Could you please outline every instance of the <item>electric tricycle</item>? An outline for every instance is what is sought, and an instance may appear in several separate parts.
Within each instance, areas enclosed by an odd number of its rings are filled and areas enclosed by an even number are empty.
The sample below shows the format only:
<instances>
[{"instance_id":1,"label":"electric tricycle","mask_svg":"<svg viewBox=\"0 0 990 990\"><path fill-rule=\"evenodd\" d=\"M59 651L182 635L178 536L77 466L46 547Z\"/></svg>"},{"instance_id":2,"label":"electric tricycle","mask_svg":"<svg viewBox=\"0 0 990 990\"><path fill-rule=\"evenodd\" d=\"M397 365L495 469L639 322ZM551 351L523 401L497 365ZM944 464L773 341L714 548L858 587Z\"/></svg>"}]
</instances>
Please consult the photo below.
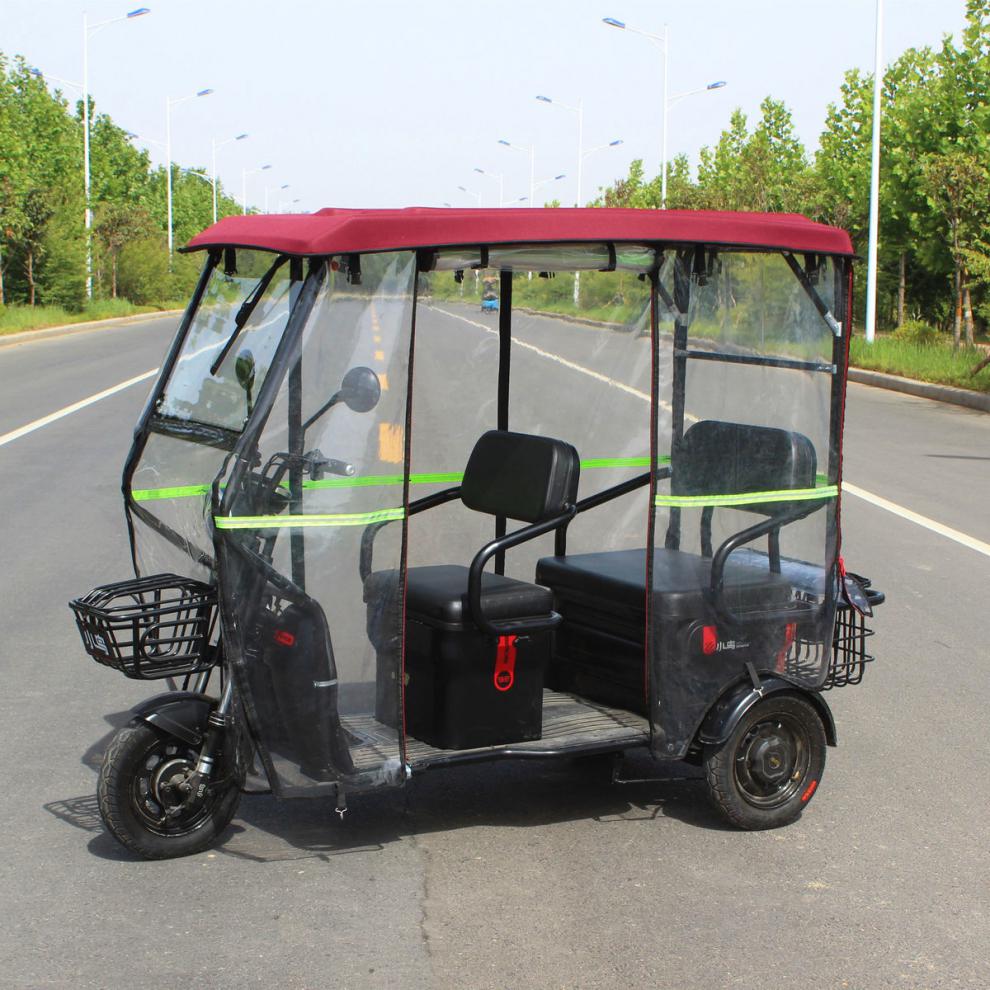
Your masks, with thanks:
<instances>
[{"instance_id":1,"label":"electric tricycle","mask_svg":"<svg viewBox=\"0 0 990 990\"><path fill-rule=\"evenodd\" d=\"M207 849L232 819L247 775L262 775L279 798L329 796L343 815L349 797L372 788L401 787L428 770L497 759L560 759L645 749L658 761L687 761L701 767L716 808L744 830L778 827L796 820L817 792L836 729L823 692L860 681L868 661L866 619L884 596L844 569L840 552L840 480L853 253L847 233L797 216L613 209L327 210L310 215L228 217L186 246L204 255L202 275L135 430L122 484L135 578L98 588L71 603L88 654L134 679L169 679L173 689L144 701L109 744L99 777L98 802L106 827L128 850L154 859ZM481 323L460 290L466 272L498 285L498 321Z\"/></svg>"}]
</instances>

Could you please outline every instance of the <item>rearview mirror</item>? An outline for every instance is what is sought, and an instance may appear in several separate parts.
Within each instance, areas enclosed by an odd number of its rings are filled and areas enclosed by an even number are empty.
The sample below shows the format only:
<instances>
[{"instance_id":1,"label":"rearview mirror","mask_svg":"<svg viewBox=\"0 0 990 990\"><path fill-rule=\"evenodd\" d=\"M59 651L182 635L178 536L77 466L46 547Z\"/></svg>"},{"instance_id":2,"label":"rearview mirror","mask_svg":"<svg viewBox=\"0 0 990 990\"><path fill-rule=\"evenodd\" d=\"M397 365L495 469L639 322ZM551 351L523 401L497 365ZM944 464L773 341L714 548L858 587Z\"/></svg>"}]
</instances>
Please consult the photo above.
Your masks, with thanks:
<instances>
[{"instance_id":1,"label":"rearview mirror","mask_svg":"<svg viewBox=\"0 0 990 990\"><path fill-rule=\"evenodd\" d=\"M238 382L246 394L247 407L249 415L252 411L252 392L255 380L255 362L252 352L248 349L244 349L238 355L235 362L235 375Z\"/></svg>"},{"instance_id":2,"label":"rearview mirror","mask_svg":"<svg viewBox=\"0 0 990 990\"><path fill-rule=\"evenodd\" d=\"M378 404L381 394L381 386L377 374L370 368L360 366L351 369L344 375L338 395L340 400L350 409L355 412L362 413L370 411Z\"/></svg>"}]
</instances>

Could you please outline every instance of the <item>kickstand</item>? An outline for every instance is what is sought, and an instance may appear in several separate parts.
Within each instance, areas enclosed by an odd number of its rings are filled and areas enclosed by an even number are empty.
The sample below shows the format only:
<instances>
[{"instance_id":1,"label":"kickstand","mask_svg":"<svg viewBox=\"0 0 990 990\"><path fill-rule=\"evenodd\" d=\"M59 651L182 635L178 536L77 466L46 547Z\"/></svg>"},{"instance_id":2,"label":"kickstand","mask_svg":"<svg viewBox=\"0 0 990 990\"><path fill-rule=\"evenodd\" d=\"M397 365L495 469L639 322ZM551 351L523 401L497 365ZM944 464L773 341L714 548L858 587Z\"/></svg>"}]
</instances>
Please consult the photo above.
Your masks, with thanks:
<instances>
[{"instance_id":1,"label":"kickstand","mask_svg":"<svg viewBox=\"0 0 990 990\"><path fill-rule=\"evenodd\" d=\"M343 822L348 809L346 793L344 786L338 783L336 786L336 801L335 812Z\"/></svg>"}]
</instances>

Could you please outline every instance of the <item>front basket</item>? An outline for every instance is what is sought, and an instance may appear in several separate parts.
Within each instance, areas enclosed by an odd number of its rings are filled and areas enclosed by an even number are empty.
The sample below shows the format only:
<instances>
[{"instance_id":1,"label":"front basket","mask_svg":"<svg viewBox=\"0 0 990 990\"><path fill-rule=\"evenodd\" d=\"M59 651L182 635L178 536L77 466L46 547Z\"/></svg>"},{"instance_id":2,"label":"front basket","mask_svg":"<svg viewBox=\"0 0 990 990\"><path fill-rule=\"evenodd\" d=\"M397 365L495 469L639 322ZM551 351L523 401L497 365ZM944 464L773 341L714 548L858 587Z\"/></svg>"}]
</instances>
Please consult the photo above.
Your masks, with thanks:
<instances>
[{"instance_id":1,"label":"front basket","mask_svg":"<svg viewBox=\"0 0 990 990\"><path fill-rule=\"evenodd\" d=\"M114 668L134 679L154 679L186 675L210 669L216 662L216 648L210 643L216 618L216 591L214 587L172 574L160 574L98 587L83 597L70 602L86 651L99 663Z\"/></svg>"}]
</instances>

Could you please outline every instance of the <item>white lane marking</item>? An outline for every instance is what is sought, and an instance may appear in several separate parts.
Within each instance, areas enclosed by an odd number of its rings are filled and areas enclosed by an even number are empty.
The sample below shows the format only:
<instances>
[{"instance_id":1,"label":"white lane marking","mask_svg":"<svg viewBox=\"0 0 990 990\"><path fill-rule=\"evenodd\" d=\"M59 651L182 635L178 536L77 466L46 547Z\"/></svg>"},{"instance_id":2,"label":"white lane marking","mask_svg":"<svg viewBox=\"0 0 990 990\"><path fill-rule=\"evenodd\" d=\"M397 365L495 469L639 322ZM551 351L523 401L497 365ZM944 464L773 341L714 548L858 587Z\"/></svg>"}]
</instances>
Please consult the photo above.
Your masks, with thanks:
<instances>
[{"instance_id":1,"label":"white lane marking","mask_svg":"<svg viewBox=\"0 0 990 990\"><path fill-rule=\"evenodd\" d=\"M842 490L907 520L987 556L990 556L990 544L986 543L867 491L843 480ZM523 341L514 338L513 343L532 351L569 368L618 388L648 402L648 394L589 369ZM496 335L497 331L486 325L438 307L429 306L435 311L449 316ZM686 414L688 420L697 421L697 417ZM661 404L668 408L668 404L661 400Z\"/></svg>"},{"instance_id":2,"label":"white lane marking","mask_svg":"<svg viewBox=\"0 0 990 990\"><path fill-rule=\"evenodd\" d=\"M543 357L630 394L648 403L650 399L649 394L564 358L559 355L544 350L530 343L523 341L518 338L513 338L513 344L532 351ZM484 324L477 322L455 313L433 306L427 308L459 320L497 336L499 332Z\"/></svg>"},{"instance_id":3,"label":"white lane marking","mask_svg":"<svg viewBox=\"0 0 990 990\"><path fill-rule=\"evenodd\" d=\"M851 494L885 510L978 552L990 557L990 544L977 539L906 508L843 480L842 491Z\"/></svg>"},{"instance_id":4,"label":"white lane marking","mask_svg":"<svg viewBox=\"0 0 990 990\"><path fill-rule=\"evenodd\" d=\"M157 374L160 369L156 368L97 393L19 428L0 436L0 447L60 419L145 380Z\"/></svg>"}]
</instances>

